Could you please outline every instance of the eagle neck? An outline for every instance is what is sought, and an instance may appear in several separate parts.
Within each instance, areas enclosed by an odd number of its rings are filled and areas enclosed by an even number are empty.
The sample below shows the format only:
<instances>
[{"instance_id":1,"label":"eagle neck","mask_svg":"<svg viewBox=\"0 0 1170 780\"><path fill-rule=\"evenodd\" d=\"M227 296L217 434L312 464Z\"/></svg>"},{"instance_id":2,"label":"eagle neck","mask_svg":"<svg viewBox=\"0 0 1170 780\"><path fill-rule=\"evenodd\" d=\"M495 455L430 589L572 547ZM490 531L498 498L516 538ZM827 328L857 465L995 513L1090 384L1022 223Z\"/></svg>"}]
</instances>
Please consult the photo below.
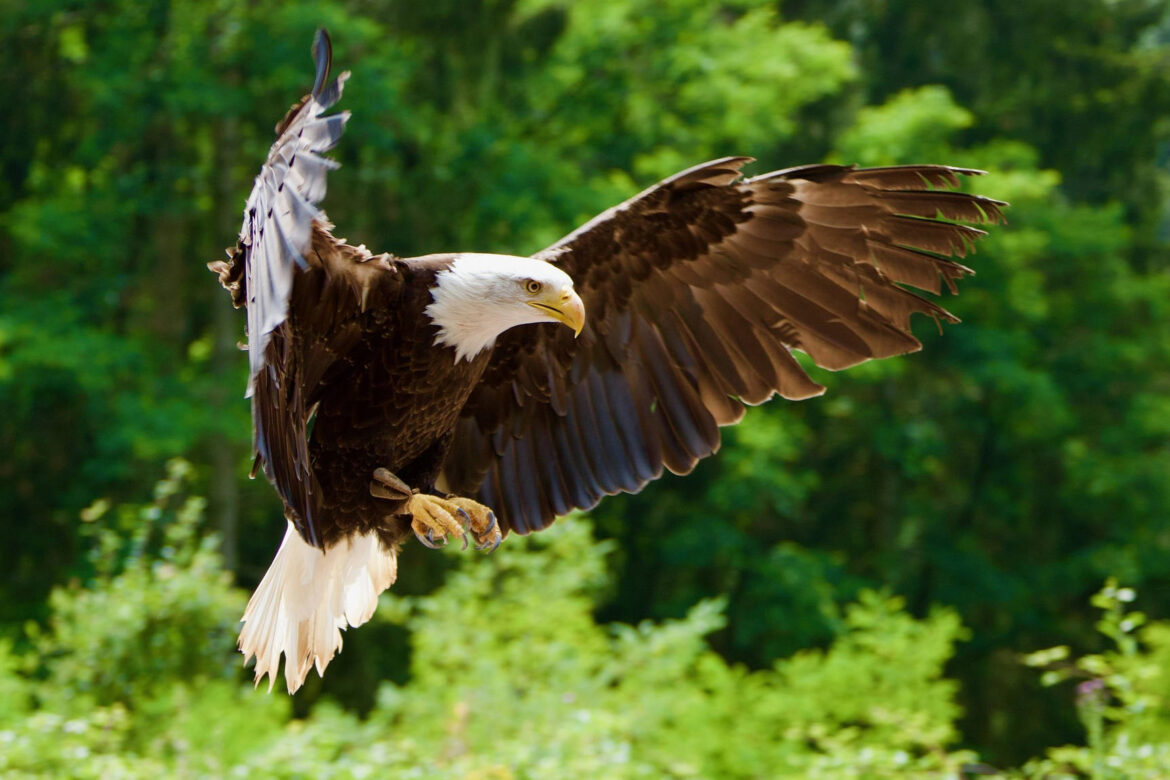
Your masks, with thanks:
<instances>
[{"instance_id":1,"label":"eagle neck","mask_svg":"<svg viewBox=\"0 0 1170 780\"><path fill-rule=\"evenodd\" d=\"M438 330L434 340L434 345L450 347L455 350L455 362L469 361L493 347L498 336L510 328L532 321L532 315L498 292L499 288L509 289L516 284L501 273L517 263L530 263L534 261L513 256L465 253L456 256L450 266L436 274L435 283L431 288L432 302L424 309Z\"/></svg>"}]
</instances>

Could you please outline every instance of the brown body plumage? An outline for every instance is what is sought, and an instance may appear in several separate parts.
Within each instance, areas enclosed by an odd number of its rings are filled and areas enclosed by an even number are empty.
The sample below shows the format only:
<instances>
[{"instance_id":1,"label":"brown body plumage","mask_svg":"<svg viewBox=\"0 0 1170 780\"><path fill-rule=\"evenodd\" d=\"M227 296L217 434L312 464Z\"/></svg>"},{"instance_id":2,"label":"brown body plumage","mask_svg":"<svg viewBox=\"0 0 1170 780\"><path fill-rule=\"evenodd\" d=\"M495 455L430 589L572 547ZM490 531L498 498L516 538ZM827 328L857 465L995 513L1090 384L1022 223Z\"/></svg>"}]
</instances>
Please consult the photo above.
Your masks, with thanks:
<instances>
[{"instance_id":1,"label":"brown body plumage","mask_svg":"<svg viewBox=\"0 0 1170 780\"><path fill-rule=\"evenodd\" d=\"M322 488L314 497L313 517L323 517L321 543L326 546L354 531L377 530L386 544L399 543L409 532L409 522L395 515L403 508L372 497L369 490L370 474L379 467L387 468L412 487L432 492L449 445L457 416L488 361L488 352L470 361L434 360L434 329L425 314L436 274L450 265L450 255L396 264L393 273L400 278L392 298L382 297L359 317L361 333L330 378L319 385L309 402L318 406L309 447L310 468ZM315 332L312 320L293 325L307 332Z\"/></svg>"},{"instance_id":2,"label":"brown body plumage","mask_svg":"<svg viewBox=\"0 0 1170 780\"><path fill-rule=\"evenodd\" d=\"M369 489L371 473L385 467L419 490L433 491L460 411L488 361L488 352L471 361L435 360L434 327L425 315L437 274L451 266L452 254L405 259L370 253L331 236L329 223L314 221L307 270L294 276L287 319L268 335L263 370L254 377L253 393L258 461L285 501L285 513L316 546L329 547L351 533L376 532L387 546L397 545L410 532L409 518L401 515L402 505L373 497ZM226 285L244 299L247 284L238 278L245 252L238 246L228 263L214 265ZM314 433L306 435L310 418Z\"/></svg>"},{"instance_id":3,"label":"brown body plumage","mask_svg":"<svg viewBox=\"0 0 1170 780\"><path fill-rule=\"evenodd\" d=\"M952 315L902 285L937 293L971 271L957 262L983 232L956 222L1000 222L1002 203L950 189L977 171L932 165L879 168L815 165L742 178L746 156L717 159L678 174L592 220L533 259L457 254L405 259L371 253L335 238L317 209L330 163L317 155L336 144L348 115L322 115L339 98L345 76L327 84L329 41L322 35L315 91L289 112L248 203L239 243L226 263L212 264L238 305L248 306L253 413L258 460L285 503L286 515L309 548L357 550L357 541L373 533L392 562L397 547L412 531L426 542L461 531L450 523L420 519L423 509L444 503L447 518L462 512L481 541L494 532L493 508L503 531L531 532L574 508L590 508L605 494L636 491L668 469L683 474L719 447L719 429L777 393L790 400L822 393L791 354L802 350L819 366L835 370L921 348L910 327L912 313L952 322ZM301 625L300 634L282 640L278 628L241 638L241 647L258 655L257 673L274 672L281 650L299 665L288 684L300 684L311 660L321 669L341 642L303 639L322 628L311 617L280 615L280 625ZM270 615L294 596L271 572L249 608ZM379 566L369 577L374 593L394 578ZM345 617L354 626L374 608L364 601ZM467 322L491 322L501 316L497 330L484 334ZM338 583L353 562L328 569ZM508 280L532 287L529 301ZM435 490L438 483L456 495L449 501Z\"/></svg>"}]
</instances>

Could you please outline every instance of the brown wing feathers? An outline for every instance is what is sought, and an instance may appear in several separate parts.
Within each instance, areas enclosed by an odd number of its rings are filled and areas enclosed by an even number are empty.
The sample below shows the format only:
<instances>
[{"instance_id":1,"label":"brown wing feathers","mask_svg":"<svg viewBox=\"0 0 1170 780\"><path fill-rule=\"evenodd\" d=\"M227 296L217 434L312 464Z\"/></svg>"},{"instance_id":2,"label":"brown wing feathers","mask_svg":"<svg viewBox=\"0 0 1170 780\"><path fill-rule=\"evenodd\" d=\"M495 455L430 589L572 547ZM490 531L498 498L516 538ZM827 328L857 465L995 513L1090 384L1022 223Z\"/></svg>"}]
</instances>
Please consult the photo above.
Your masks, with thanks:
<instances>
[{"instance_id":1,"label":"brown wing feathers","mask_svg":"<svg viewBox=\"0 0 1170 780\"><path fill-rule=\"evenodd\" d=\"M685 171L594 219L543 253L574 277L591 319L579 342L545 326L513 330L502 337L484 380L467 405L446 470L452 489L477 493L517 532L539 529L571 507L588 508L608 492L635 491L667 468L682 474L719 447L718 426L738 422L746 404L759 404L775 393L795 400L824 392L793 359L791 349L805 351L817 364L834 370L920 348L909 327L914 312L953 321L947 311L899 286L905 284L935 292L971 271L950 257L964 257L982 231L947 221L998 222L1003 203L947 189L975 171L933 165L862 169L823 165L791 169L741 181L738 170L749 158L726 158Z\"/></svg>"}]
</instances>

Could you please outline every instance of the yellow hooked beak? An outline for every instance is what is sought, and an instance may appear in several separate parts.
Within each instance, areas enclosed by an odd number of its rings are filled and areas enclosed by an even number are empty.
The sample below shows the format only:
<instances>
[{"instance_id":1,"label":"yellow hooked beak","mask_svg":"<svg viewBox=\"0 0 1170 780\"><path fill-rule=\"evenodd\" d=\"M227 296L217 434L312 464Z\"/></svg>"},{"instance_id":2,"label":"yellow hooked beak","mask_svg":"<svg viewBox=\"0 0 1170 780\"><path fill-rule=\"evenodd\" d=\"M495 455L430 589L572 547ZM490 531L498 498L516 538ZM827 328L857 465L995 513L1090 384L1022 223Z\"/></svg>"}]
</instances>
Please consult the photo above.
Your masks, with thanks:
<instances>
[{"instance_id":1,"label":"yellow hooked beak","mask_svg":"<svg viewBox=\"0 0 1170 780\"><path fill-rule=\"evenodd\" d=\"M536 309L571 328L578 337L585 325L586 319L584 304L576 292L571 288L564 288L559 291L552 291L526 303Z\"/></svg>"}]
</instances>

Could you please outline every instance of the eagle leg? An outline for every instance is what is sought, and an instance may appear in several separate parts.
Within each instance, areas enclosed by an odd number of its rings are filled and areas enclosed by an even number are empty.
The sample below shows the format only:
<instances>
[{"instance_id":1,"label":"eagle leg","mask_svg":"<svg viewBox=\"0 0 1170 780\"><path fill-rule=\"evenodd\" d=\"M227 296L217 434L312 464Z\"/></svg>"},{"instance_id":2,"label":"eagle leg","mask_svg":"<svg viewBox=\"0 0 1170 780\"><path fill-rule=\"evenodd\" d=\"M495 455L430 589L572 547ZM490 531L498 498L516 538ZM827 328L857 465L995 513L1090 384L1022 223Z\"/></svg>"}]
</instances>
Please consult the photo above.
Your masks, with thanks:
<instances>
[{"instance_id":1,"label":"eagle leg","mask_svg":"<svg viewBox=\"0 0 1170 780\"><path fill-rule=\"evenodd\" d=\"M468 498L457 496L442 497L423 493L414 493L407 504L405 511L412 516L411 527L419 541L427 547L434 548L445 546L449 537L461 538L466 549L469 534L474 536L477 550L493 551L502 541L502 533L494 512L488 507Z\"/></svg>"},{"instance_id":2,"label":"eagle leg","mask_svg":"<svg viewBox=\"0 0 1170 780\"><path fill-rule=\"evenodd\" d=\"M411 527L415 535L424 546L435 549L446 545L449 537L462 538L465 549L467 545L467 532L470 528L471 518L463 508L437 496L417 492L410 498L405 511L412 516Z\"/></svg>"},{"instance_id":3,"label":"eagle leg","mask_svg":"<svg viewBox=\"0 0 1170 780\"><path fill-rule=\"evenodd\" d=\"M471 499L457 496L448 496L446 500L468 516L471 533L475 534L477 550L490 552L495 550L502 541L502 533L494 513L490 508Z\"/></svg>"},{"instance_id":4,"label":"eagle leg","mask_svg":"<svg viewBox=\"0 0 1170 780\"><path fill-rule=\"evenodd\" d=\"M469 533L475 536L477 550L495 551L502 539L502 533L494 513L490 508L471 499L453 495L440 496L418 492L386 468L379 468L374 471L369 490L373 497L402 503L402 514L410 516L412 530L421 543L430 548L437 549L446 545L450 537L461 538L466 549Z\"/></svg>"},{"instance_id":5,"label":"eagle leg","mask_svg":"<svg viewBox=\"0 0 1170 780\"><path fill-rule=\"evenodd\" d=\"M399 503L403 508L402 514L411 517L411 527L419 541L429 548L437 549L446 545L449 535L463 538L465 548L467 541L464 529L470 527L471 519L463 509L452 506L445 506L443 500L438 497L422 494L386 468L376 468L369 486L369 492L373 497ZM462 522L455 519L458 514Z\"/></svg>"}]
</instances>

